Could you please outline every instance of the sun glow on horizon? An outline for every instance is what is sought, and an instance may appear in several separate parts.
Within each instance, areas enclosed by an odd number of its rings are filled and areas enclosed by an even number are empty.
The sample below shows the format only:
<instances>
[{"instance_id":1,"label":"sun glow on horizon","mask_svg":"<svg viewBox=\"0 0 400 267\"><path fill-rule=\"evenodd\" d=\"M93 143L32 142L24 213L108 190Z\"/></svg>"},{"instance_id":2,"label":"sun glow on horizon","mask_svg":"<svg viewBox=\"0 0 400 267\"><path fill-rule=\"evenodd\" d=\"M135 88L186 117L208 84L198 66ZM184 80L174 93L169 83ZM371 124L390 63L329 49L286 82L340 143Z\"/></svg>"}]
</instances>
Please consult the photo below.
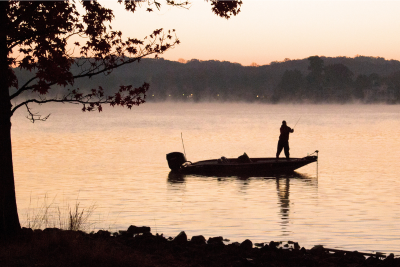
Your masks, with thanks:
<instances>
[{"instance_id":1,"label":"sun glow on horizon","mask_svg":"<svg viewBox=\"0 0 400 267\"><path fill-rule=\"evenodd\" d=\"M273 0L263 1L257 0L244 2L238 15L227 20L219 17L212 13L210 3L202 0L193 1L189 10L164 6L153 12L147 12L145 7L140 8L133 14L125 10L123 6L116 1L106 0L99 0L100 4L112 9L116 19L112 22L113 30L121 30L125 38L129 37L141 39L149 35L156 29L170 30L175 29L181 44L159 56L165 59L184 63L193 59L205 61L212 60L236 62L244 66L257 66L268 65L274 62L280 62L307 58L314 55L330 57L355 57L359 55L370 57L380 57L390 60L400 60L400 37L397 32L400 27L400 18L397 13L400 8L400 1L358 1L354 0L342 1L335 0L325 1L299 0Z\"/></svg>"}]
</instances>

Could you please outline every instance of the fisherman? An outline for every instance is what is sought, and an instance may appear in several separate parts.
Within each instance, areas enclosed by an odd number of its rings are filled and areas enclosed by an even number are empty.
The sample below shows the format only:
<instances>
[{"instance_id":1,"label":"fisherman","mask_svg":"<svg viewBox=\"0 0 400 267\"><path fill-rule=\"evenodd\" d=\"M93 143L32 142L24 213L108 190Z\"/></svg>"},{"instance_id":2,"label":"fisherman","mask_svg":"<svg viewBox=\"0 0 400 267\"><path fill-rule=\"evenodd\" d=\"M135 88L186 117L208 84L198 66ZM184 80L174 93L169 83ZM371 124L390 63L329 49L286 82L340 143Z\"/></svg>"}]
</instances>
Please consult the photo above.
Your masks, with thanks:
<instances>
[{"instance_id":1,"label":"fisherman","mask_svg":"<svg viewBox=\"0 0 400 267\"><path fill-rule=\"evenodd\" d=\"M278 143L277 148L276 158L278 159L283 148L284 150L284 152L287 159L289 159L289 144L288 142L289 138L289 134L294 132L294 130L287 126L285 119L282 123L280 130L280 134Z\"/></svg>"}]
</instances>

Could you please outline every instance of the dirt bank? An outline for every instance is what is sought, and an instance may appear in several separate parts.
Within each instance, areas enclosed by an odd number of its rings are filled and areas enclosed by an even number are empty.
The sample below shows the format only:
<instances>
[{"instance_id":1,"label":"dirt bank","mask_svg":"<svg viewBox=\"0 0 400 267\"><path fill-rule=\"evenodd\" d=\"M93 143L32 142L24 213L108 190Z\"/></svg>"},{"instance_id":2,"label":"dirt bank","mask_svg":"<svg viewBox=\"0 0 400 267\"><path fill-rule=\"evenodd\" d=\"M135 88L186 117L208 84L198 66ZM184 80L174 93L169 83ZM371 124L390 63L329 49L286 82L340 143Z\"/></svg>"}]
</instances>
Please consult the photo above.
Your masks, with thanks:
<instances>
[{"instance_id":1,"label":"dirt bank","mask_svg":"<svg viewBox=\"0 0 400 267\"><path fill-rule=\"evenodd\" d=\"M319 246L309 249L302 248L297 242L280 243L271 241L270 243L254 244L249 240L238 243L225 244L222 237L214 237L207 240L202 236L194 236L189 240L184 232L173 238L167 238L162 235L152 235L149 227L140 227L130 226L128 230L117 233L111 233L107 231L100 231L90 234L79 231L65 231L53 228L43 230L35 230L24 228L20 236L0 244L0 266L38 266L42 267L59 266L142 266L222 266L226 267L231 266L297 266L400 266L400 259L390 255L386 257L379 254L364 254L356 252L340 251L331 251Z\"/></svg>"}]
</instances>

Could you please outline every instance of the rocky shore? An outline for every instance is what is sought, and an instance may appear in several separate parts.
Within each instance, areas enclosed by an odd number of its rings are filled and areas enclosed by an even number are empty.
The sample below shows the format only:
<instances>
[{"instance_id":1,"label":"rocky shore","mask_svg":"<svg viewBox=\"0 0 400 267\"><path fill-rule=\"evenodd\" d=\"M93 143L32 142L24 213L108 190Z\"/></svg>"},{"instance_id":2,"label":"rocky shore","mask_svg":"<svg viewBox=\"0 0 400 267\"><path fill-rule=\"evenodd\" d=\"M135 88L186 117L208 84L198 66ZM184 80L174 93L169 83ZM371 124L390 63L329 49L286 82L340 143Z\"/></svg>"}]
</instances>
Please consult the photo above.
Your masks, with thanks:
<instances>
[{"instance_id":1,"label":"rocky shore","mask_svg":"<svg viewBox=\"0 0 400 267\"><path fill-rule=\"evenodd\" d=\"M310 249L306 249L295 242L274 242L253 244L249 239L240 243L236 242L227 244L223 237L212 237L207 240L202 236L194 236L189 239L183 231L173 238L151 233L150 227L142 227L130 226L127 230L116 233L101 230L95 233L87 233L80 231L68 231L55 228L48 228L44 230L33 230L25 227L17 238L0 243L0 266L14 267L35 266L45 267L56 266L108 266L197 266L245 267L256 266L346 266L352 267L363 266L400 266L400 258L395 258L393 254L386 256L382 254L372 254L329 249L319 246Z\"/></svg>"}]
</instances>

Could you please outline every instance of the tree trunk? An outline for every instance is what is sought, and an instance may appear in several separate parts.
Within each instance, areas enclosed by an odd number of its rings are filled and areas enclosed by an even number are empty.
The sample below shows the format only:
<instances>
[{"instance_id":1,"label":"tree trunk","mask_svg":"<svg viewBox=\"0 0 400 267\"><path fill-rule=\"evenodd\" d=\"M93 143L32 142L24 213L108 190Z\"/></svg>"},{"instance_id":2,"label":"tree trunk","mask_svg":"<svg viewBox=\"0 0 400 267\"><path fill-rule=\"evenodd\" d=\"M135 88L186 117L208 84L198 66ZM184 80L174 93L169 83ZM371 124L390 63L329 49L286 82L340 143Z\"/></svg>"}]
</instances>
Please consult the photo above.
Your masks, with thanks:
<instances>
[{"instance_id":1,"label":"tree trunk","mask_svg":"<svg viewBox=\"0 0 400 267\"><path fill-rule=\"evenodd\" d=\"M19 221L16 202L15 190L12 157L11 134L11 105L9 97L8 78L8 65L7 58L8 54L7 43L7 13L6 8L8 4L8 1L0 1L0 238L2 239L16 235L21 228Z\"/></svg>"}]
</instances>

